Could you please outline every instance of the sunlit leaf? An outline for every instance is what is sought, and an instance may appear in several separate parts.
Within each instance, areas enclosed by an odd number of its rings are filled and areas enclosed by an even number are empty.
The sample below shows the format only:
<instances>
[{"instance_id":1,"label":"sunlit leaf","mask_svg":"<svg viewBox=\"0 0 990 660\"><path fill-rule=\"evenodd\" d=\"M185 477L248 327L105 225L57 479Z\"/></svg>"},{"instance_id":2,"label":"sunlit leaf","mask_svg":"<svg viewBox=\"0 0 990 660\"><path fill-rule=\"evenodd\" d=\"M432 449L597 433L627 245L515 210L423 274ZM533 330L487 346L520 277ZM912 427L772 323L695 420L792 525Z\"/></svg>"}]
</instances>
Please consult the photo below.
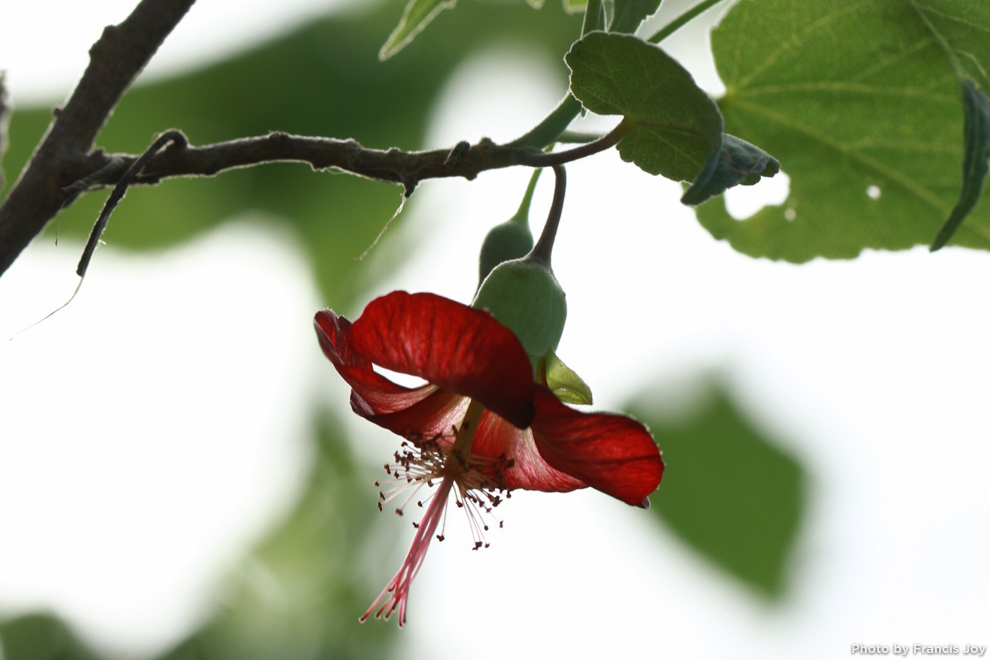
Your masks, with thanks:
<instances>
[{"instance_id":1,"label":"sunlit leaf","mask_svg":"<svg viewBox=\"0 0 990 660\"><path fill-rule=\"evenodd\" d=\"M444 9L454 7L457 0L410 0L399 23L379 52L380 59L385 60L395 54L411 41L418 34Z\"/></svg>"},{"instance_id":2,"label":"sunlit leaf","mask_svg":"<svg viewBox=\"0 0 990 660\"><path fill-rule=\"evenodd\" d=\"M959 199L950 216L939 232L929 248L933 251L941 248L950 240L964 220L974 208L980 199L988 169L988 158L990 158L990 99L978 89L972 81L964 80L962 87L964 114L964 139L963 184Z\"/></svg>"},{"instance_id":3,"label":"sunlit leaf","mask_svg":"<svg viewBox=\"0 0 990 660\"><path fill-rule=\"evenodd\" d=\"M689 420L673 422L658 414L653 396L644 396L628 407L629 411L650 427L662 451L667 468L659 490L651 496L652 511L686 543L714 564L771 599L781 597L786 589L789 563L806 509L806 474L795 458L780 448L746 418L724 390L714 387L709 403Z\"/></svg>"},{"instance_id":4,"label":"sunlit leaf","mask_svg":"<svg viewBox=\"0 0 990 660\"><path fill-rule=\"evenodd\" d=\"M722 121L715 103L696 85L691 75L675 60L658 47L631 36L593 32L576 42L565 57L571 72L571 91L587 109L602 115L622 115L635 126L620 142L618 148L621 157L648 172L676 180L692 181L702 171L711 154L720 151L722 142Z\"/></svg>"},{"instance_id":5,"label":"sunlit leaf","mask_svg":"<svg viewBox=\"0 0 990 660\"><path fill-rule=\"evenodd\" d=\"M720 104L728 131L758 145L779 159L790 178L790 194L784 205L767 207L742 222L729 217L722 202L711 202L698 208L699 221L716 237L726 239L736 249L747 254L801 262L817 257L853 258L866 248L901 249L930 243L960 197L960 165L964 157L960 77L970 78L986 90L990 68L990 3L947 0L908 0L897 2L764 0L737 3L712 33L713 52L726 92ZM955 235L955 244L990 249L990 205L978 206Z\"/></svg>"}]
</instances>

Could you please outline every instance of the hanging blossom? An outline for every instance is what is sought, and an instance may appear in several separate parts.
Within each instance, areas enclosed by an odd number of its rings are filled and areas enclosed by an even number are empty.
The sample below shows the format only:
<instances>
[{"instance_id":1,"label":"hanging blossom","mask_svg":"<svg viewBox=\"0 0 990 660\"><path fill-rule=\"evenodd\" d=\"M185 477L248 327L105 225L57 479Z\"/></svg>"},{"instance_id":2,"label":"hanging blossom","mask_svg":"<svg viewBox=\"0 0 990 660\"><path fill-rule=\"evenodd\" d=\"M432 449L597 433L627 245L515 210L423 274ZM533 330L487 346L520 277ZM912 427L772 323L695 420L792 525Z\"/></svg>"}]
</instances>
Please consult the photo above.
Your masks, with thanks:
<instances>
[{"instance_id":1,"label":"hanging blossom","mask_svg":"<svg viewBox=\"0 0 990 660\"><path fill-rule=\"evenodd\" d=\"M328 309L316 313L315 326L322 350L352 389L350 403L355 413L405 438L391 463L384 466L390 478L379 493L379 509L392 508L400 515L411 502L425 510L401 568L361 618L389 616L398 608L398 625L405 623L409 590L434 535L441 541L449 496L467 514L476 549L487 545L484 534L495 519L492 510L514 489L565 492L590 486L634 506L648 507L648 495L658 487L664 468L657 446L644 426L630 417L615 414L579 412L560 402L544 384L534 383L532 362L516 336L485 312L433 294L396 291L372 301L354 323ZM424 379L427 384L410 389L395 383L373 369L373 365ZM417 498L422 487L438 486L427 497Z\"/></svg>"}]
</instances>

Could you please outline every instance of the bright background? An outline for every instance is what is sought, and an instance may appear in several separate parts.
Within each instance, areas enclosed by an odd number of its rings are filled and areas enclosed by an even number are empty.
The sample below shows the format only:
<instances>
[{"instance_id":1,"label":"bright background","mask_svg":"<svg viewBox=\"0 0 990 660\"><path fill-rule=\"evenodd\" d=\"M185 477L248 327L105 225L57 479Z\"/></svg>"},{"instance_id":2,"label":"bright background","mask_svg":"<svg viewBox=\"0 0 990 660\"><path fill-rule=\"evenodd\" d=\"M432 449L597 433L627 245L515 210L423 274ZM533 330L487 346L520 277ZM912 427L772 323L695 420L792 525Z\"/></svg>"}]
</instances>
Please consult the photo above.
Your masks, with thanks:
<instances>
[{"instance_id":1,"label":"bright background","mask_svg":"<svg viewBox=\"0 0 990 660\"><path fill-rule=\"evenodd\" d=\"M990 255L951 248L939 252L867 253L855 261L789 265L750 259L713 240L677 202L679 186L648 176L609 153L570 166L565 215L555 253L555 272L568 293L569 320L559 354L592 386L601 409L617 408L646 388L659 389L669 410L691 410L706 377L717 377L757 424L801 462L809 476L808 501L784 599L770 603L723 575L662 527L643 523L643 514L589 491L560 497L518 492L500 512L506 523L485 553L470 553L465 527L454 516L447 544L435 544L412 593L409 622L396 653L407 658L602 657L751 658L846 658L852 644L989 644L990 506L988 423L990 309L983 303ZM49 609L67 621L85 642L111 657L154 657L189 634L224 603L223 579L297 499L311 459L309 413L313 405L334 405L367 465L351 505L373 511L375 469L394 449L394 438L347 416L346 392L318 350L309 320L323 306L298 240L267 217L246 216L175 249L135 254L101 246L77 300L49 320L5 341L68 299L76 283L77 242L37 240L0 283L0 618ZM366 262L367 299L395 288L433 291L467 302L474 291L477 247L488 228L512 215L529 173L511 171L423 184L391 232L430 237L402 268L391 272L388 240ZM77 3L38 0L3 8L0 59L15 106L57 102L69 93L102 26L124 19L131 1ZM426 142L440 146L486 135L501 141L521 134L560 98L552 63L515 50L490 50L462 64L436 108ZM324 0L285 0L246 8L229 0L200 0L146 72L149 80L212 62L328 10ZM384 552L366 567L372 586L389 580L412 533L390 516L372 522ZM728 197L737 211L786 194L786 176ZM686 39L666 44L717 94L710 63L689 59ZM549 206L549 176L534 201L534 220Z\"/></svg>"}]
</instances>

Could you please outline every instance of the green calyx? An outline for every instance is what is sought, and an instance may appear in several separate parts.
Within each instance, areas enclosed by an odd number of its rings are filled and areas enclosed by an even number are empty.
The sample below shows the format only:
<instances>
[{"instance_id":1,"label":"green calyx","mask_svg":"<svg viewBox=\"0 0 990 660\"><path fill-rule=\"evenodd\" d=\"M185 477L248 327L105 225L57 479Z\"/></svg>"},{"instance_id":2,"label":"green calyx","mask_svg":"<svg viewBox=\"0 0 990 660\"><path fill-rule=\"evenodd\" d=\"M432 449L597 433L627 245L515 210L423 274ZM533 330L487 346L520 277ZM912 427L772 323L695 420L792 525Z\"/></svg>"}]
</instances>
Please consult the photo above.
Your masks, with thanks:
<instances>
[{"instance_id":1,"label":"green calyx","mask_svg":"<svg viewBox=\"0 0 990 660\"><path fill-rule=\"evenodd\" d=\"M562 335L566 317L566 305L565 294L549 266L541 261L528 256L524 258L503 262L492 270L480 287L472 306L479 309L487 310L494 318L513 332L535 364L556 348Z\"/></svg>"},{"instance_id":2,"label":"green calyx","mask_svg":"<svg viewBox=\"0 0 990 660\"><path fill-rule=\"evenodd\" d=\"M538 366L538 378L556 395L558 399L565 403L580 405L591 405L593 401L593 396L590 388L580 376L561 361L554 351L549 351Z\"/></svg>"}]
</instances>

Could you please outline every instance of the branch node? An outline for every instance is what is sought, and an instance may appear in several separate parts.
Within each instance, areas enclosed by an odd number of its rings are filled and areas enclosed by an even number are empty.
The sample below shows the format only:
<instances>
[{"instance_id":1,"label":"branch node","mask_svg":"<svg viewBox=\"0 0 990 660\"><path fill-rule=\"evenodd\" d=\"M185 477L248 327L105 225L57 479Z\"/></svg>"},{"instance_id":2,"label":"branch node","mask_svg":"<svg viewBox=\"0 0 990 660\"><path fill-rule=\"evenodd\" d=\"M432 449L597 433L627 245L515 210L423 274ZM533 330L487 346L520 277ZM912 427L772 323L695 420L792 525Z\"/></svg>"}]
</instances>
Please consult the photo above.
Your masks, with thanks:
<instances>
[{"instance_id":1,"label":"branch node","mask_svg":"<svg viewBox=\"0 0 990 660\"><path fill-rule=\"evenodd\" d=\"M469 142L465 141L460 141L451 149L443 163L446 168L454 168L464 155L470 150L471 146Z\"/></svg>"}]
</instances>

